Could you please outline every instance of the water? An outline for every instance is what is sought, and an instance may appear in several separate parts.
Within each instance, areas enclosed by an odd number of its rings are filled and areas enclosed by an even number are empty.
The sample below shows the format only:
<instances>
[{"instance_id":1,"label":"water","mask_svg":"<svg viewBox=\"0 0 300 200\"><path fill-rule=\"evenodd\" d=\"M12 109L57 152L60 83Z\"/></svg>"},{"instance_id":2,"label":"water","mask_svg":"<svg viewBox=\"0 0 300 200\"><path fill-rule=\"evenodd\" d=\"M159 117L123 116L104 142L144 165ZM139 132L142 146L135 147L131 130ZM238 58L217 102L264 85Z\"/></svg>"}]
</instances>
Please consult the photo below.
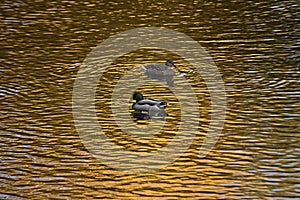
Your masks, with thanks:
<instances>
[{"instance_id":1,"label":"water","mask_svg":"<svg viewBox=\"0 0 300 200\"><path fill-rule=\"evenodd\" d=\"M56 1L4 2L0 4L1 51L0 86L1 110L1 185L0 199L97 198L132 198L159 197L172 198L177 197L197 199L280 199L299 198L300 194L299 134L300 104L299 82L300 78L299 49L299 1L283 1L237 2L200 2L192 1L188 3L172 2L95 2ZM106 74L99 82L95 101L98 120L108 136L117 144L132 152L152 152L166 146L178 132L176 128L180 122L180 105L177 98L166 87L159 84L141 87L148 96L166 100L169 105L168 110L169 114L162 133L155 135L150 139L133 140L121 131L114 122L110 109L111 87L127 70L146 63L161 62L171 58L183 72L189 72L186 76L191 82L198 100L200 113L200 125L192 144L182 156L167 166L157 171L141 173L128 173L119 171L105 165L91 155L83 143L75 127L72 111L72 96L73 86L79 67L90 51L106 39L120 32L135 28L148 26L164 27L184 33L200 43L213 59L222 76L226 90L227 110L226 118L221 136L217 143L205 158L198 158L199 149L207 133L211 114L210 108L211 104L210 94L202 77L189 71L190 67L184 59L170 52L157 50L139 50L123 55L111 64ZM146 129L150 122L136 122L141 129Z\"/></svg>"}]
</instances>

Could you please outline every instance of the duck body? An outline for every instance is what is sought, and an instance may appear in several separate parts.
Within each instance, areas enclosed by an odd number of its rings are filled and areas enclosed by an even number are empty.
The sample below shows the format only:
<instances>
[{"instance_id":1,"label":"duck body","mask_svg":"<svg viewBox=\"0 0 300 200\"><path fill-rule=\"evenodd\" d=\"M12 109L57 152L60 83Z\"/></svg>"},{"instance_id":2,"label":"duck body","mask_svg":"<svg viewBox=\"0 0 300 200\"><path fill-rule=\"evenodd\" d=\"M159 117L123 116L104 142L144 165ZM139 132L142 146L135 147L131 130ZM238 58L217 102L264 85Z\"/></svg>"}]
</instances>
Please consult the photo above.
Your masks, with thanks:
<instances>
[{"instance_id":1,"label":"duck body","mask_svg":"<svg viewBox=\"0 0 300 200\"><path fill-rule=\"evenodd\" d=\"M147 112L148 113L150 119L153 116L166 116L167 114L165 110L166 106L167 108L167 103L164 103L166 102L155 99L144 99L143 95L140 93L137 92L133 94L133 99L137 101L132 105L132 109L139 113L143 112Z\"/></svg>"},{"instance_id":2,"label":"duck body","mask_svg":"<svg viewBox=\"0 0 300 200\"><path fill-rule=\"evenodd\" d=\"M160 81L166 81L169 86L174 86L173 79L173 78L176 74L172 67L176 68L172 60L167 60L166 63L162 64L153 64L145 65L144 68L146 70L145 75L151 79L159 80Z\"/></svg>"},{"instance_id":3,"label":"duck body","mask_svg":"<svg viewBox=\"0 0 300 200\"><path fill-rule=\"evenodd\" d=\"M146 69L146 75L151 76L158 76L175 76L175 72L172 68L172 67L176 68L172 60L167 60L165 64L150 64L143 67Z\"/></svg>"}]
</instances>

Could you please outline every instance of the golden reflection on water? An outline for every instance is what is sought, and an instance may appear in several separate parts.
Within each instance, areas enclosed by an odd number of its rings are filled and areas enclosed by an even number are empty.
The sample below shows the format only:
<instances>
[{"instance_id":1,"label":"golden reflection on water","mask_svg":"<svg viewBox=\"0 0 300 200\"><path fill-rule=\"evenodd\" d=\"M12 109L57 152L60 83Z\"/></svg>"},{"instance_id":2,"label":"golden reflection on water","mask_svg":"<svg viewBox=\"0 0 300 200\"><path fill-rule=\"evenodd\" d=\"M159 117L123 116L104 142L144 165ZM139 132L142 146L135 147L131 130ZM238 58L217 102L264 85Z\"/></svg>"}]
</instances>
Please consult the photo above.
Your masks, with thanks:
<instances>
[{"instance_id":1,"label":"golden reflection on water","mask_svg":"<svg viewBox=\"0 0 300 200\"><path fill-rule=\"evenodd\" d=\"M77 199L114 198L173 198L178 197L196 199L283 199L299 197L299 107L299 57L298 48L299 28L296 14L300 12L297 1L283 1L240 2L236 1L214 3L191 1L185 3L175 2L114 2L110 1L98 2L60 1L1 2L0 27L1 31L0 70L1 135L0 140L1 154L0 199L40 199L63 198ZM209 155L201 159L198 156L199 149L206 135L210 120L210 96L202 76L193 73L194 69L186 61L170 52L158 50L141 50L129 53L115 60L109 67L99 83L96 94L96 106L99 123L108 137L114 138L115 142L128 150L145 152L154 151L168 144L177 132L181 107L173 93L160 84L146 85L140 88L147 96L167 100L169 105L165 126L160 132L149 139L138 139L129 136L117 128L110 108L112 87L127 70L148 63L160 63L170 59L174 60L181 71L186 73L197 96L201 117L198 131L192 144L185 154L167 167L152 173L130 174L111 169L92 157L83 144L75 128L72 113L72 90L75 77L80 65L91 49L112 35L129 29L145 26L165 27L185 33L204 46L213 58L223 78L226 89L228 106L225 125L220 139ZM145 128L150 121L136 122L139 128ZM125 106L130 107L131 103L127 102Z\"/></svg>"},{"instance_id":2,"label":"golden reflection on water","mask_svg":"<svg viewBox=\"0 0 300 200\"><path fill-rule=\"evenodd\" d=\"M107 137L116 139L116 143L120 144L128 150L135 151L151 151L158 150L169 143L171 141L178 130L181 122L181 107L175 94L170 89L165 81L154 81L148 78L144 75L143 79L145 80L144 84L136 88L136 91L142 92L146 97L158 99L162 100L168 103L167 111L168 115L163 122L155 121L149 122L149 120L135 120L135 126L137 126L140 131L144 129L145 135L150 137L150 139L140 139L132 137L121 130L115 122L116 120L111 112L112 93L117 82L124 74L127 70L144 65L149 64L149 61L160 63L164 63L168 58L172 58L176 59L176 66L180 67L182 73L186 70L189 74L189 78L193 78L192 82L197 83L197 85L193 85L195 93L201 106L200 112L202 128L199 128L199 134L204 135L208 125L210 117L209 113L210 111L206 109L210 104L209 94L204 81L200 76L190 75L193 70L188 68L189 64L177 56L163 51L154 50L140 50L126 54L119 58L108 68L99 81L99 86L96 93L96 110L100 126L105 130ZM128 107L128 112L134 113L131 108L133 101L132 98L130 102L124 101L124 107ZM156 129L155 126L155 122L157 124L158 134L151 136ZM148 130L149 123L152 123L153 130ZM122 84L129 84L126 80ZM189 98L188 93L185 97L180 98ZM133 131L130 126L128 131ZM174 85L173 87L178 87L178 85ZM198 105L189 105L193 107ZM135 84L134 81L129 83ZM134 91L130 91L132 95ZM142 59L146 57L148 59Z\"/></svg>"}]
</instances>

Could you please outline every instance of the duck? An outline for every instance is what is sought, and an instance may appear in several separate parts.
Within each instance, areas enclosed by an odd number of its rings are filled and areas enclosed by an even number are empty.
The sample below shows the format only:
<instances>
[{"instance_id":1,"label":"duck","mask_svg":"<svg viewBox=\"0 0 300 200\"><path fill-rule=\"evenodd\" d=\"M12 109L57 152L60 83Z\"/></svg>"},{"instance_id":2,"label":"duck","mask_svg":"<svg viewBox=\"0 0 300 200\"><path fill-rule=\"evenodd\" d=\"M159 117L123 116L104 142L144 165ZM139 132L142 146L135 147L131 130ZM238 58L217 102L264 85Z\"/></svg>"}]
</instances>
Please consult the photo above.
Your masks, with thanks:
<instances>
[{"instance_id":1,"label":"duck","mask_svg":"<svg viewBox=\"0 0 300 200\"><path fill-rule=\"evenodd\" d=\"M163 64L152 64L146 65L143 67L146 71L145 74L147 77L161 81L166 81L169 86L174 86L173 79L173 78L176 74L172 67L177 69L177 68L172 60L168 60Z\"/></svg>"},{"instance_id":2,"label":"duck","mask_svg":"<svg viewBox=\"0 0 300 200\"><path fill-rule=\"evenodd\" d=\"M163 101L155 99L144 99L144 96L139 92L135 92L133 95L133 100L137 101L133 103L132 108L135 112L135 114L145 112L147 113L145 118L149 118L156 116L167 116L167 114L165 110L167 106L167 103Z\"/></svg>"},{"instance_id":3,"label":"duck","mask_svg":"<svg viewBox=\"0 0 300 200\"><path fill-rule=\"evenodd\" d=\"M144 67L146 70L146 74L151 75L169 76L175 76L175 72L172 68L172 67L177 68L172 60L168 60L163 64L153 64L145 65Z\"/></svg>"}]
</instances>

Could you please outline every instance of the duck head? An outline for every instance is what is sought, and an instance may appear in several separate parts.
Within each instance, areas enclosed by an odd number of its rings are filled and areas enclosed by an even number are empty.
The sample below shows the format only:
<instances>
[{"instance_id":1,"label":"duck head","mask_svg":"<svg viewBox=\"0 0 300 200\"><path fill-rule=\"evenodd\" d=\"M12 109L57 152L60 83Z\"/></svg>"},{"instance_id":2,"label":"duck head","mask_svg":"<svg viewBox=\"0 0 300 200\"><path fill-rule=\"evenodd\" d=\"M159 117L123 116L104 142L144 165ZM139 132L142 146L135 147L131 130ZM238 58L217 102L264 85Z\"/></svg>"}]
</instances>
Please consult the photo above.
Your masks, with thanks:
<instances>
[{"instance_id":1,"label":"duck head","mask_svg":"<svg viewBox=\"0 0 300 200\"><path fill-rule=\"evenodd\" d=\"M172 66L176 68L176 67L173 61L171 60L167 60L165 64L166 66L171 67L172 67Z\"/></svg>"},{"instance_id":2,"label":"duck head","mask_svg":"<svg viewBox=\"0 0 300 200\"><path fill-rule=\"evenodd\" d=\"M133 95L133 100L137 100L135 101L137 102L144 99L143 95L139 92L135 92Z\"/></svg>"}]
</instances>

